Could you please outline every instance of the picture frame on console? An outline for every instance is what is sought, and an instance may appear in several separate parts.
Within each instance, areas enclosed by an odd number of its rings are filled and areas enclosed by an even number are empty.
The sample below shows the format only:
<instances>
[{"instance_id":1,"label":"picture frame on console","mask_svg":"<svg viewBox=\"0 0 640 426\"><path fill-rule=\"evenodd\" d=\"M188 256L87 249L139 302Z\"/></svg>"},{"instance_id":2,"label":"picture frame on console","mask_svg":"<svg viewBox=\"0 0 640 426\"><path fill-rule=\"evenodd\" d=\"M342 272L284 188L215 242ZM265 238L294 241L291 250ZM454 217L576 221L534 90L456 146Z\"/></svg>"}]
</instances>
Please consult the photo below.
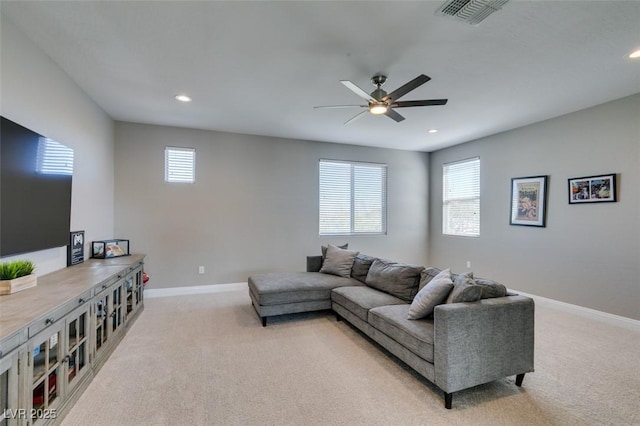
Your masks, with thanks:
<instances>
[{"instance_id":1,"label":"picture frame on console","mask_svg":"<svg viewBox=\"0 0 640 426\"><path fill-rule=\"evenodd\" d=\"M74 231L70 233L70 239L69 244L67 247L67 266L72 266L84 262L84 231Z\"/></svg>"},{"instance_id":2,"label":"picture frame on console","mask_svg":"<svg viewBox=\"0 0 640 426\"><path fill-rule=\"evenodd\" d=\"M568 179L568 188L569 204L597 203L604 202L616 202L616 174L605 174L607 175L592 176Z\"/></svg>"},{"instance_id":3,"label":"picture frame on console","mask_svg":"<svg viewBox=\"0 0 640 426\"><path fill-rule=\"evenodd\" d=\"M511 194L510 225L516 225L542 227L546 227L546 209L547 185L548 175L540 175L542 176L520 177L511 179Z\"/></svg>"}]
</instances>

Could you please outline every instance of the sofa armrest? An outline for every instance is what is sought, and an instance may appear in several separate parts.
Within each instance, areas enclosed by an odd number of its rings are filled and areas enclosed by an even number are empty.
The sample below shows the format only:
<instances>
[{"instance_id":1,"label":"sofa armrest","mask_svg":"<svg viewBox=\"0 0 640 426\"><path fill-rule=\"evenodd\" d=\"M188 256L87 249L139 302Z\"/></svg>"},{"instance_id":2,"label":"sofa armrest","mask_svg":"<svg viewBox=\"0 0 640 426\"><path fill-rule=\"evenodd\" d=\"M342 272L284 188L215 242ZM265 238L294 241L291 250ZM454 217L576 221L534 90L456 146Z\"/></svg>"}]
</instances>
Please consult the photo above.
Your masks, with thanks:
<instances>
[{"instance_id":1,"label":"sofa armrest","mask_svg":"<svg viewBox=\"0 0 640 426\"><path fill-rule=\"evenodd\" d=\"M509 296L498 298L481 300L477 302L436 305L434 312L434 352L435 384L448 394L453 392L513 375L523 374L534 370L534 301L530 298L522 296Z\"/></svg>"},{"instance_id":2,"label":"sofa armrest","mask_svg":"<svg viewBox=\"0 0 640 426\"><path fill-rule=\"evenodd\" d=\"M309 272L319 272L322 266L322 257L321 255L317 255L315 256L307 256L307 267L306 271Z\"/></svg>"}]
</instances>

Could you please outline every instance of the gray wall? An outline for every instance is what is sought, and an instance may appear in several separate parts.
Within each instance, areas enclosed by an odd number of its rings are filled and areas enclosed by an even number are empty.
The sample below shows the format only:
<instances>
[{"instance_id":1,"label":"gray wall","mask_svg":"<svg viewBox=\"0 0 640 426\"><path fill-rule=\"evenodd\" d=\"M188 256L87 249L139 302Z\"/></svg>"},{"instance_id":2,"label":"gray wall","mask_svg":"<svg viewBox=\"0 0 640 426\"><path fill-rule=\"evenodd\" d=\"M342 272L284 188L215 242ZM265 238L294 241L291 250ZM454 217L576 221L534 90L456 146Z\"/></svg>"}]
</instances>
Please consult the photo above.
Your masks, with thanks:
<instances>
[{"instance_id":1,"label":"gray wall","mask_svg":"<svg viewBox=\"0 0 640 426\"><path fill-rule=\"evenodd\" d=\"M466 271L466 260L471 260L475 275L500 280L513 289L640 320L640 98L639 94L578 112L432 153L430 160L431 179L430 262L441 267L449 266L455 271ZM473 157L481 157L481 236L477 238L442 236L442 163ZM509 225L510 178L549 174L547 225L543 228ZM618 173L618 203L568 205L568 178Z\"/></svg>"},{"instance_id":2,"label":"gray wall","mask_svg":"<svg viewBox=\"0 0 640 426\"><path fill-rule=\"evenodd\" d=\"M73 188L71 229L85 229L87 241L118 236L131 239L133 251L146 252L153 288L243 281L253 272L304 268L305 255L319 252L319 244L349 242L353 249L410 263L452 267L456 271L465 270L465 260L470 260L476 274L502 280L511 288L640 320L640 166L640 94L624 99L431 154L420 153L121 123L116 123L115 196L114 202L114 126L112 120L46 55L2 15L0 51L1 115L73 147L76 157ZM319 158L385 162L389 164L389 235L377 237L321 238L317 234L317 163ZM481 237L475 239L441 236L441 163L477 155L482 160L482 184ZM509 226L510 177L550 174L547 228ZM619 173L619 201L615 204L567 205L567 178L611 172ZM165 145L197 147L197 184L188 186L168 185L163 182L163 153ZM35 261L40 275L66 266L65 248L20 255ZM206 266L206 275L197 275L198 265Z\"/></svg>"},{"instance_id":3,"label":"gray wall","mask_svg":"<svg viewBox=\"0 0 640 426\"><path fill-rule=\"evenodd\" d=\"M424 153L274 138L179 128L117 122L115 134L115 165L116 169L115 226L117 237L130 239L133 251L147 253L146 269L151 277L150 286L156 288L242 282L251 274L258 272L305 269L307 254L320 254L320 244L349 242L351 249L408 263L425 264L428 257L428 204L428 154ZM322 158L388 163L388 232L386 236L318 237L318 161ZM164 147L170 145L196 148L196 184L168 184L164 182ZM205 266L205 275L197 275L198 266Z\"/></svg>"},{"instance_id":4,"label":"gray wall","mask_svg":"<svg viewBox=\"0 0 640 426\"><path fill-rule=\"evenodd\" d=\"M1 94L0 113L7 118L35 131L52 138L74 149L74 171L72 191L71 230L85 230L85 237L88 241L112 237L114 224L113 213L114 189L113 176L113 121L70 79L68 75L7 19L1 14L0 74ZM66 267L66 247L18 255L2 259L28 258L36 264L36 274L41 275ZM89 256L89 244L85 244L85 256Z\"/></svg>"}]
</instances>

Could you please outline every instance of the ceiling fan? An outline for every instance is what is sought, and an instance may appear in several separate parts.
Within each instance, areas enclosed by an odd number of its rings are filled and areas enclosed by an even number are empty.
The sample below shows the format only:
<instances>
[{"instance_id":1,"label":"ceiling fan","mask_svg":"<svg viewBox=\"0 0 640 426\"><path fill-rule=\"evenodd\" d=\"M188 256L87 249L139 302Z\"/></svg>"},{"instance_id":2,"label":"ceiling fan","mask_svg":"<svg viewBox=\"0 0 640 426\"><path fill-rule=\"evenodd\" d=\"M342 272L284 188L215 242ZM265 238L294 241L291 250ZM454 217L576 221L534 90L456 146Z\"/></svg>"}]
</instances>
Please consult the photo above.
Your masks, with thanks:
<instances>
[{"instance_id":1,"label":"ceiling fan","mask_svg":"<svg viewBox=\"0 0 640 426\"><path fill-rule=\"evenodd\" d=\"M398 108L440 105L445 105L449 99L418 100L408 101L398 101L398 99L430 80L430 77L422 74L395 90L388 94L382 89L382 85L386 82L387 76L380 74L376 74L371 79L371 83L376 86L375 90L369 94L349 80L341 80L341 83L357 95L367 101L367 105L347 105L319 106L313 107L317 109L332 108L343 108L356 107L367 108L344 123L346 124L358 118L368 111L372 114L377 115L383 114L398 122L402 121L406 118L393 109Z\"/></svg>"}]
</instances>

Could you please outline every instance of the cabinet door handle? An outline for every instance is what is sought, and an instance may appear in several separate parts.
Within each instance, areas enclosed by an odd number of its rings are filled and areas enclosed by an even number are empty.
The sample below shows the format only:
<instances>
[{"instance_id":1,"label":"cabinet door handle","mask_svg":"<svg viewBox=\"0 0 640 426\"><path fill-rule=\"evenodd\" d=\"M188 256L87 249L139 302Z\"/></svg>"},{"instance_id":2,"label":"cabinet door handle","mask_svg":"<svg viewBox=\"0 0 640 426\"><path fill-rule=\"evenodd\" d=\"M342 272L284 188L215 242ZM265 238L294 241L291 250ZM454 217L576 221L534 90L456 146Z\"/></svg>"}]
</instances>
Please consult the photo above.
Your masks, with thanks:
<instances>
[{"instance_id":1,"label":"cabinet door handle","mask_svg":"<svg viewBox=\"0 0 640 426\"><path fill-rule=\"evenodd\" d=\"M79 304L82 304L86 302L86 300L82 298L81 297L78 301Z\"/></svg>"},{"instance_id":2,"label":"cabinet door handle","mask_svg":"<svg viewBox=\"0 0 640 426\"><path fill-rule=\"evenodd\" d=\"M45 325L49 325L54 324L52 323L56 320L53 318L47 318L45 321Z\"/></svg>"},{"instance_id":3,"label":"cabinet door handle","mask_svg":"<svg viewBox=\"0 0 640 426\"><path fill-rule=\"evenodd\" d=\"M102 286L102 289L106 289L107 287L106 283L105 285L104 283Z\"/></svg>"}]
</instances>

